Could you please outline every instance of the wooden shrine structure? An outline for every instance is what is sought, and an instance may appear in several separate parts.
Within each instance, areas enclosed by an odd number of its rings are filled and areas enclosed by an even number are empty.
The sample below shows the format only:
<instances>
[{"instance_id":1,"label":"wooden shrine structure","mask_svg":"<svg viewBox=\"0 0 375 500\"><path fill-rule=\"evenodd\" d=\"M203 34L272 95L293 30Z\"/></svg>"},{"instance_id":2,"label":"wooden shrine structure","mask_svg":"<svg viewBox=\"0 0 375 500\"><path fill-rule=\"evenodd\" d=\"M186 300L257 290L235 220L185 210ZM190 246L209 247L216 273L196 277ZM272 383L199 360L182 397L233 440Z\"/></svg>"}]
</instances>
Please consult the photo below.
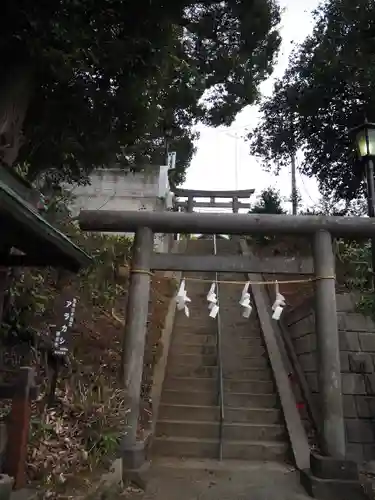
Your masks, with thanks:
<instances>
[{"instance_id":1,"label":"wooden shrine structure","mask_svg":"<svg viewBox=\"0 0 375 500\"><path fill-rule=\"evenodd\" d=\"M41 193L33 189L31 185L12 170L0 164L0 222L1 234L0 257L0 322L3 314L4 295L9 284L8 275L10 267L53 267L72 272L77 272L91 263L91 258L60 231L45 219L38 208L41 198ZM11 374L7 369L8 375L13 375L14 383L0 383L0 399L12 399L12 405L7 424L0 423L2 432L0 439L0 453L3 467L0 471L9 475L13 481L13 488L18 489L24 487L27 481L26 474L27 442L28 443L31 412L31 400L37 397L37 389L34 378L35 374L33 367L20 367ZM2 497L2 491L0 487L0 497Z\"/></svg>"}]
</instances>

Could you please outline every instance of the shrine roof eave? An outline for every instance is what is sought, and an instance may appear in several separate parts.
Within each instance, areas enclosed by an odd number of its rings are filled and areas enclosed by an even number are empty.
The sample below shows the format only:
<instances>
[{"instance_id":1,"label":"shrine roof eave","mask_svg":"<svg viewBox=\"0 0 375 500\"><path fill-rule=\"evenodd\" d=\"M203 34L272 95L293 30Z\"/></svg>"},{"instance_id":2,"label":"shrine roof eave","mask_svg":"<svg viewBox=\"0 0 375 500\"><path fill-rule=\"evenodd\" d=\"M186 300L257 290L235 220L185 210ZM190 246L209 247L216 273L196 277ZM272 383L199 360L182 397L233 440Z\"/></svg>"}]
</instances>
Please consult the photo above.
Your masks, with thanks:
<instances>
[{"instance_id":1,"label":"shrine roof eave","mask_svg":"<svg viewBox=\"0 0 375 500\"><path fill-rule=\"evenodd\" d=\"M65 235L42 217L32 205L25 200L3 180L0 178L0 220L2 251L7 247L13 247L25 254L24 262L38 262L37 267L51 266L68 270L77 273L81 268L88 267L92 261L91 257L76 245ZM5 264L0 261L0 266Z\"/></svg>"}]
</instances>

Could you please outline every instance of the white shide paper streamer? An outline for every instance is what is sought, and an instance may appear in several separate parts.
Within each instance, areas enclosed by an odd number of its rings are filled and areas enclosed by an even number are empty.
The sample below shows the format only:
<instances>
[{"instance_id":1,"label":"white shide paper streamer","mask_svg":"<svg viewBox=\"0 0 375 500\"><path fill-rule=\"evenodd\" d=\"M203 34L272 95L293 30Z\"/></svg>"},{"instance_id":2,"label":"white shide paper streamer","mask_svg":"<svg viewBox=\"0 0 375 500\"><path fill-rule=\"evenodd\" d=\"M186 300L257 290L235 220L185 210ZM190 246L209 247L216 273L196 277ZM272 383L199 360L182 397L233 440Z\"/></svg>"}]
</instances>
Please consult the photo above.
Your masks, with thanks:
<instances>
[{"instance_id":1,"label":"white shide paper streamer","mask_svg":"<svg viewBox=\"0 0 375 500\"><path fill-rule=\"evenodd\" d=\"M176 298L177 309L181 311L183 310L186 316L188 317L190 316L190 312L188 306L188 305L191 301L191 300L187 295L187 293L185 287L185 280L182 280Z\"/></svg>"},{"instance_id":2,"label":"white shide paper streamer","mask_svg":"<svg viewBox=\"0 0 375 500\"><path fill-rule=\"evenodd\" d=\"M279 285L277 281L275 284L275 301L273 304L272 308L273 312L272 319L276 320L277 321L280 319L281 315L286 304L285 298L279 291Z\"/></svg>"},{"instance_id":3,"label":"white shide paper streamer","mask_svg":"<svg viewBox=\"0 0 375 500\"><path fill-rule=\"evenodd\" d=\"M217 304L217 297L215 291L216 287L216 283L214 282L213 282L207 295L207 301L209 302L208 306L209 312L210 310L209 315L211 318L216 318L217 315L219 311L219 307Z\"/></svg>"},{"instance_id":4,"label":"white shide paper streamer","mask_svg":"<svg viewBox=\"0 0 375 500\"><path fill-rule=\"evenodd\" d=\"M251 314L252 310L252 307L250 302L251 298L250 294L248 291L251 282L247 282L244 287L241 294L241 298L239 302L239 303L242 307L243 308L242 315L244 318L249 318Z\"/></svg>"}]
</instances>

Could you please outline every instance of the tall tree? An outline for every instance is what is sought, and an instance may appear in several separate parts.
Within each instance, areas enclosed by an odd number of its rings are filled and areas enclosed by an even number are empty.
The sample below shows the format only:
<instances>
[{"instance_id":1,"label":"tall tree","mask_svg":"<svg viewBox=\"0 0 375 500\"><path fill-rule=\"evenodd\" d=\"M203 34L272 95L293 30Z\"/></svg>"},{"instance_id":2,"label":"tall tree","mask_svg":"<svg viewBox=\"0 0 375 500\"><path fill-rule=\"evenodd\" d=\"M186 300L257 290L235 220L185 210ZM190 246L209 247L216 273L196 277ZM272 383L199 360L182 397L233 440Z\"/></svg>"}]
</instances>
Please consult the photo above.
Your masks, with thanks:
<instances>
[{"instance_id":1,"label":"tall tree","mask_svg":"<svg viewBox=\"0 0 375 500\"><path fill-rule=\"evenodd\" d=\"M133 164L137 155L144 155L151 160L160 154L165 122L175 131L174 135L185 156L178 173L180 181L193 149L190 128L197 118L214 125L230 123L239 109L257 98L257 86L271 72L279 40L278 31L279 11L275 0L227 0L221 1L175 0L167 5L161 0L4 0L0 23L0 159L11 166L16 161L29 164L28 174L32 180L41 172L52 171L60 178L80 179L96 166L104 166L118 159L121 150L123 161ZM206 90L210 92L207 99L201 99Z\"/></svg>"},{"instance_id":2,"label":"tall tree","mask_svg":"<svg viewBox=\"0 0 375 500\"><path fill-rule=\"evenodd\" d=\"M267 167L277 168L290 162L290 152L297 146L304 152L304 160L300 167L302 172L311 177L316 176L323 192L334 193L336 199L352 199L364 193L363 169L357 161L353 147L353 139L348 133L351 128L363 122L365 116L375 122L375 53L373 49L375 42L375 4L373 0L326 0L315 14L316 25L312 35L297 49L291 58L287 73L275 84L273 96L263 102L261 109L263 116L260 124L253 133L251 138L251 153L261 157Z\"/></svg>"},{"instance_id":3,"label":"tall tree","mask_svg":"<svg viewBox=\"0 0 375 500\"><path fill-rule=\"evenodd\" d=\"M286 213L282 206L282 200L279 191L271 187L270 187L263 190L258 197L256 202L250 209L249 213L254 214L284 214Z\"/></svg>"}]
</instances>

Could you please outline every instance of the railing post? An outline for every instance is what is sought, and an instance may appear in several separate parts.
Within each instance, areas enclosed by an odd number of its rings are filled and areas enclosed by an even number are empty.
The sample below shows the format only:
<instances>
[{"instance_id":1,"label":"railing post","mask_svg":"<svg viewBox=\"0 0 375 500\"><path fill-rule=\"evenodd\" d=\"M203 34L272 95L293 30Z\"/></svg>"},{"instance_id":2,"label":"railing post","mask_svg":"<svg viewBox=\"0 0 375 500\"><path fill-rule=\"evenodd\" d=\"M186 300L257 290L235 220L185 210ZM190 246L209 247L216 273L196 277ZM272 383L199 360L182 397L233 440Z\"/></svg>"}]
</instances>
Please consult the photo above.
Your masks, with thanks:
<instances>
[{"instance_id":1,"label":"railing post","mask_svg":"<svg viewBox=\"0 0 375 500\"><path fill-rule=\"evenodd\" d=\"M128 296L123 344L122 363L123 379L129 400L130 410L127 419L126 433L123 444L123 450L130 451L136 445L138 421L139 417L144 356L149 304L150 280L150 265L153 248L153 233L148 227L142 227L136 232L133 247L132 266Z\"/></svg>"},{"instance_id":2,"label":"railing post","mask_svg":"<svg viewBox=\"0 0 375 500\"><path fill-rule=\"evenodd\" d=\"M239 201L238 197L233 197L232 202L232 207L233 213L238 213L239 211Z\"/></svg>"},{"instance_id":3,"label":"railing post","mask_svg":"<svg viewBox=\"0 0 375 500\"><path fill-rule=\"evenodd\" d=\"M330 233L324 230L319 230L314 237L314 266L317 279L315 293L316 298L315 311L318 363L318 376L322 415L322 442L324 453L332 457L340 459L345 458L345 434L342 399L340 358L337 315L335 281L335 259L332 246L332 239Z\"/></svg>"},{"instance_id":4,"label":"railing post","mask_svg":"<svg viewBox=\"0 0 375 500\"><path fill-rule=\"evenodd\" d=\"M221 461L223 458L223 429L225 417L224 402L224 388L223 375L222 352L221 326L220 309L220 296L219 287L218 272L215 272L216 293L217 299L217 304L219 308L217 315L217 353L218 375L218 391L219 419L219 460ZM213 255L217 256L217 243L216 234L213 234Z\"/></svg>"}]
</instances>

